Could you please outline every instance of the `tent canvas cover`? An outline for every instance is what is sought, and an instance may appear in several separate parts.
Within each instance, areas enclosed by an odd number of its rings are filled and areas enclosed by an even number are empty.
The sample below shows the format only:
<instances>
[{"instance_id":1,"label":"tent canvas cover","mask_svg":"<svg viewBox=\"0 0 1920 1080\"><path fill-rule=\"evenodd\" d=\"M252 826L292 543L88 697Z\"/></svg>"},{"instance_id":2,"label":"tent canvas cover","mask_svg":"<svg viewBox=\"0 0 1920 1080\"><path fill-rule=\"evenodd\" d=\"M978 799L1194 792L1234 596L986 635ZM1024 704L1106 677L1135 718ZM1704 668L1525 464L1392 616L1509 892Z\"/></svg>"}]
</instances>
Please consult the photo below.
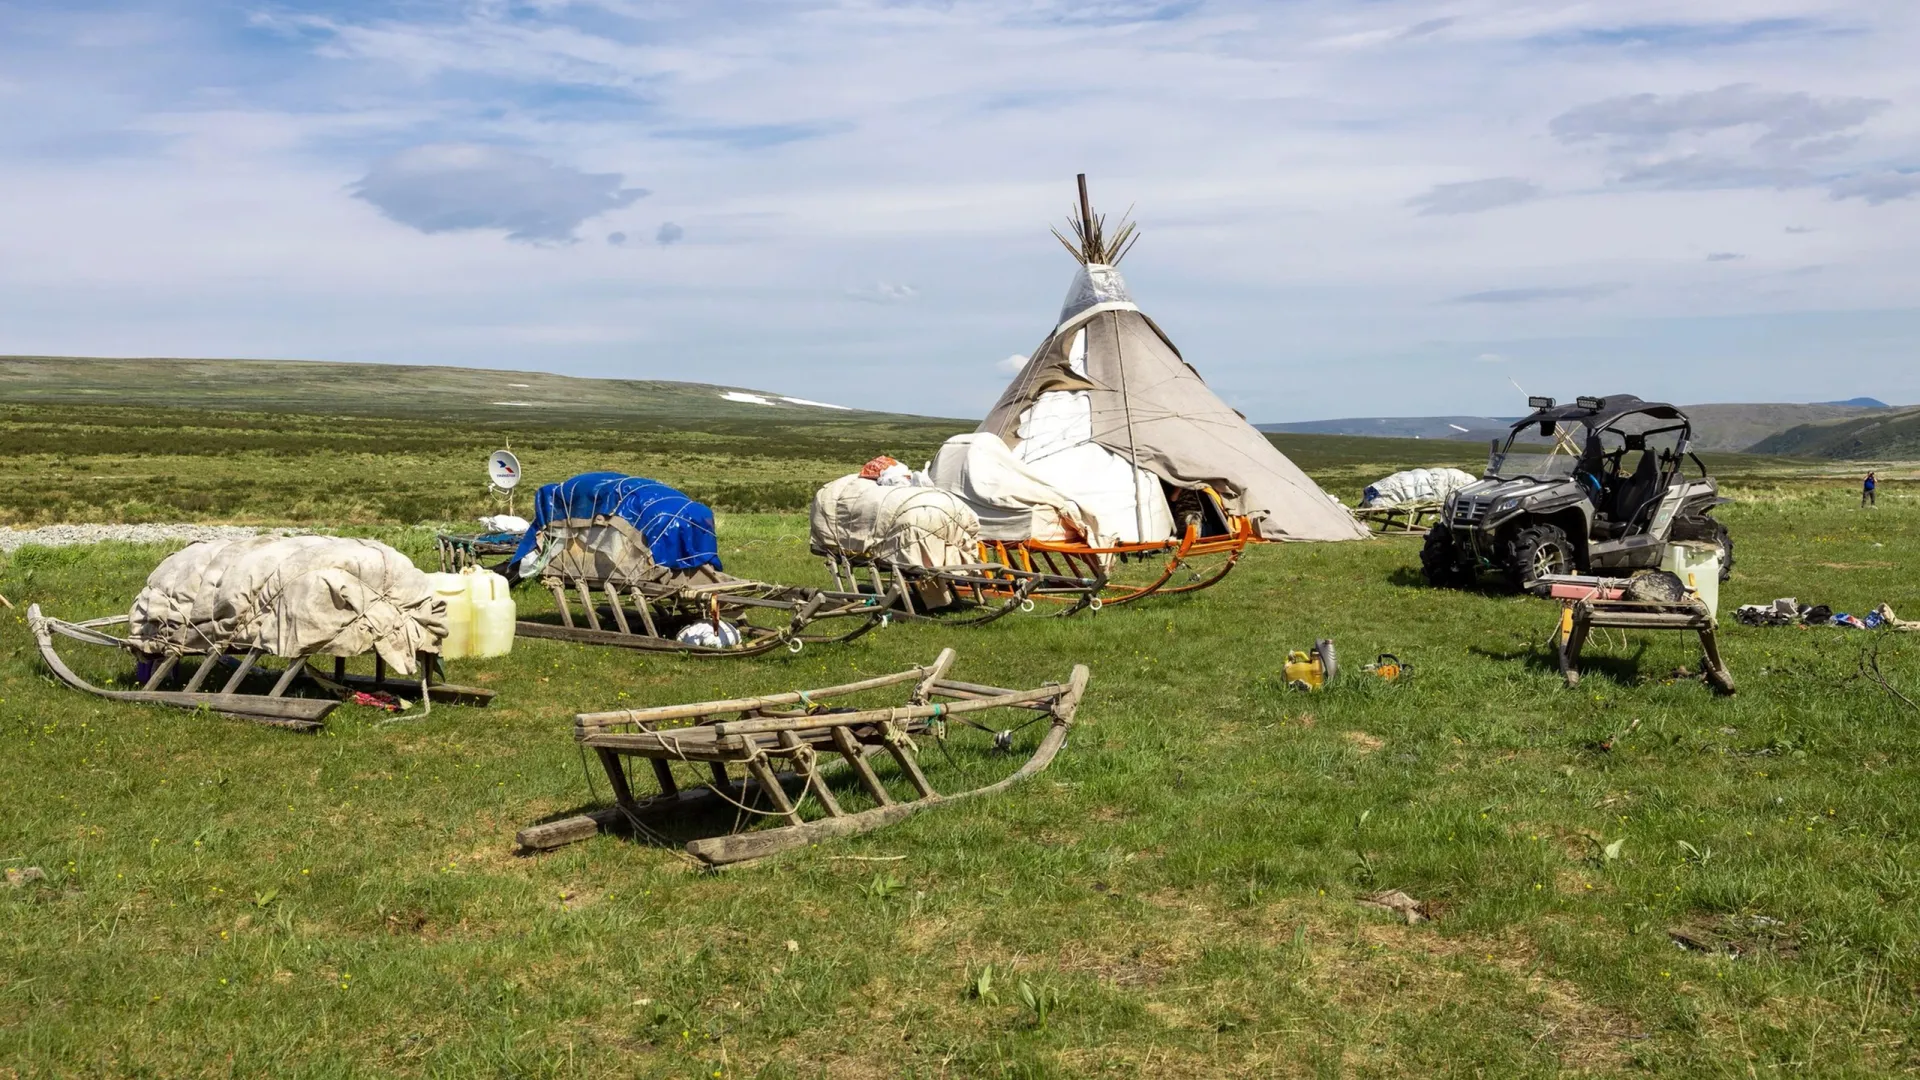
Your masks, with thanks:
<instances>
[{"instance_id":1,"label":"tent canvas cover","mask_svg":"<svg viewBox=\"0 0 1920 1080\"><path fill-rule=\"evenodd\" d=\"M1157 484L1142 482L1135 469L1175 488L1212 487L1232 514L1253 519L1256 535L1265 540L1324 541L1363 539L1369 535L1348 512L1211 390L1162 329L1135 304L1116 266L1136 238L1131 223L1123 223L1110 241L1087 203L1082 177L1080 217L1072 220L1074 241L1055 233L1082 264L1055 326L1003 394L978 430L1001 438L1024 464L1101 522L1107 539L1152 541L1166 538L1174 523ZM965 488L960 477L935 473L941 486Z\"/></svg>"}]
</instances>

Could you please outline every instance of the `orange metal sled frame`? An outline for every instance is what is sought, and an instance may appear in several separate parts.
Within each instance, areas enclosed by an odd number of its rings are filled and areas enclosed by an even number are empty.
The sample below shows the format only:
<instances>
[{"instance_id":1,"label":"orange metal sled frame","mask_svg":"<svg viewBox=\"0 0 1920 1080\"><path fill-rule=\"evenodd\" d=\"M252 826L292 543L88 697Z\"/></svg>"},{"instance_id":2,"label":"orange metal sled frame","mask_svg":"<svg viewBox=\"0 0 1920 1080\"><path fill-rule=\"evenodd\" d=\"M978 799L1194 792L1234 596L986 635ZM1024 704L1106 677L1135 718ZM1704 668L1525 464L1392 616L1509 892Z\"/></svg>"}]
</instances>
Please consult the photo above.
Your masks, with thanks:
<instances>
[{"instance_id":1,"label":"orange metal sled frame","mask_svg":"<svg viewBox=\"0 0 1920 1080\"><path fill-rule=\"evenodd\" d=\"M1105 581L1101 598L1104 605L1123 604L1154 594L1171 595L1196 592L1214 586L1231 572L1249 544L1259 542L1251 519L1230 515L1228 534L1202 537L1197 522L1189 522L1181 539L1158 542L1122 544L1101 547L1065 542L1030 540L1019 542L986 541L982 543L982 559L1017 570L1077 577L1095 577ZM1167 559L1159 576L1149 583L1137 585L1114 582L1109 569L1114 563L1161 558ZM1225 554L1226 558L1217 568L1193 581L1172 585L1173 577L1194 558Z\"/></svg>"}]
</instances>

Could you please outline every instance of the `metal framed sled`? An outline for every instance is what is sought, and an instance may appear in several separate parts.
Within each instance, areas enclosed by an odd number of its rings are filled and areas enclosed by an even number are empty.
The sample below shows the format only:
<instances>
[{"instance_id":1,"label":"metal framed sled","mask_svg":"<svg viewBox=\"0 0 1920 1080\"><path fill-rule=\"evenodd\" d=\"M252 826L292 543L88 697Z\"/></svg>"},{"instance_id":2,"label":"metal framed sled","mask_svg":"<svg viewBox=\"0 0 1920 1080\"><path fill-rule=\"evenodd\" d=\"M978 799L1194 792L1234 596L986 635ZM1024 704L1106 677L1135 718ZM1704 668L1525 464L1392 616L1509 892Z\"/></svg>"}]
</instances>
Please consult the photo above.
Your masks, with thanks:
<instances>
[{"instance_id":1,"label":"metal framed sled","mask_svg":"<svg viewBox=\"0 0 1920 1080\"><path fill-rule=\"evenodd\" d=\"M549 850L610 830L658 836L650 822L706 808L777 820L776 827L691 839L684 849L706 866L719 866L752 860L838 836L854 835L889 825L930 807L1001 792L1047 768L1065 744L1090 674L1077 664L1065 683L1015 690L952 680L947 676L956 654L948 648L932 664L839 686L724 700L577 715L574 735L581 748L595 753L612 787L614 806L525 828L515 837L523 851ZM1049 725L1022 765L996 782L952 793L937 792L922 767L919 739L947 751L948 730L954 724L986 732L999 752L1011 751L1018 730L1043 720ZM885 707L830 707L830 700L897 687L910 687L904 703ZM1032 712L1028 721L997 732L979 720L993 709ZM658 790L638 795L631 760L646 760ZM711 781L695 788L688 780L708 772ZM885 776L873 763L884 757L892 763ZM818 816L808 817L809 804L819 806Z\"/></svg>"},{"instance_id":2,"label":"metal framed sled","mask_svg":"<svg viewBox=\"0 0 1920 1080\"><path fill-rule=\"evenodd\" d=\"M260 668L261 661L275 659L256 647L231 654L218 647L195 651L159 653L146 651L140 643L107 632L130 621L125 614L73 623L44 615L37 604L29 606L28 622L47 668L67 686L111 700L164 705L193 710L204 709L234 718L301 731L316 731L343 696L355 691L380 691L403 697L420 695L423 685L428 699L449 704L487 705L495 694L488 689L447 684L437 680L434 654L419 654L424 680L392 678L384 661L375 653L375 673L371 676L346 673L346 657L336 657L330 674L314 670L308 658L286 658L277 672ZM136 689L110 689L93 684L75 672L55 650L53 639L56 635L94 646L127 652L134 660ZM289 696L304 681L334 696L322 698ZM258 689L271 678L270 689Z\"/></svg>"}]
</instances>

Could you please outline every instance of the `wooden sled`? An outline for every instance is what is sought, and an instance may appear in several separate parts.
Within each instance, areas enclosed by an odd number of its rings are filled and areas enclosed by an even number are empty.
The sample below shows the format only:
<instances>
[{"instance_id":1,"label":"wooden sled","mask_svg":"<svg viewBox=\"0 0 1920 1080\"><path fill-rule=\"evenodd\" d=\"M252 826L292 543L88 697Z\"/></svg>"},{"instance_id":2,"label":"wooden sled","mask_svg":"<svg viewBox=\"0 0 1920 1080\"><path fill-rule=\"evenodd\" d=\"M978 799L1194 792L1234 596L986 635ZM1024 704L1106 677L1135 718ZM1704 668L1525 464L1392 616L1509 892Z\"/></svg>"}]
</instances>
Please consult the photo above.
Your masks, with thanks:
<instances>
[{"instance_id":1,"label":"wooden sled","mask_svg":"<svg viewBox=\"0 0 1920 1080\"><path fill-rule=\"evenodd\" d=\"M436 534L436 546L442 572L457 572L468 567L480 567L504 574L504 563L498 562L490 566L486 565L487 560L504 560L516 554L522 534L508 533L466 534Z\"/></svg>"},{"instance_id":2,"label":"wooden sled","mask_svg":"<svg viewBox=\"0 0 1920 1080\"><path fill-rule=\"evenodd\" d=\"M1065 601L1070 605L1054 614L1067 617L1084 609L1100 610L1105 576L1075 577L1015 568L995 561L933 568L814 549L824 557L835 584L834 596L893 596L893 616L916 620L933 620L949 626L985 626L1016 611L1034 611L1036 598Z\"/></svg>"},{"instance_id":3,"label":"wooden sled","mask_svg":"<svg viewBox=\"0 0 1920 1080\"><path fill-rule=\"evenodd\" d=\"M205 709L234 718L301 731L316 731L343 696L353 691L382 691L401 697L420 695L423 680L390 680L385 663L376 655L376 673L370 677L345 673L345 658L336 658L331 676L315 671L305 657L288 660L278 674L258 668L269 655L257 648L232 657L220 649L184 654L145 653L136 642L107 633L105 629L127 624L127 616L114 616L74 623L43 615L37 604L29 606L28 622L46 664L56 677L72 688L112 700L165 705L192 710ZM55 651L53 640L55 634L87 644L126 651L136 659L136 674L145 671L139 690L114 690L96 686L75 673ZM491 701L494 691L439 682L433 679L437 657L423 652L419 657L428 699L449 704L484 705ZM288 694L303 678L335 696L331 698L291 698ZM270 689L264 693L246 691L249 677L275 676ZM162 689L175 675L185 675L184 685L176 690ZM223 669L227 673L215 691L212 676ZM181 661L198 659L188 674Z\"/></svg>"},{"instance_id":4,"label":"wooden sled","mask_svg":"<svg viewBox=\"0 0 1920 1080\"><path fill-rule=\"evenodd\" d=\"M778 827L695 839L684 844L688 853L709 867L756 859L837 836L855 835L892 824L928 807L1001 792L1047 768L1065 743L1089 677L1088 668L1076 664L1067 683L1020 691L949 680L954 651L946 648L932 664L840 686L694 704L580 714L575 719L575 740L598 757L612 787L615 806L525 828L515 837L523 851L544 851L609 831L653 832L646 822L669 812L728 806L783 821ZM914 739L943 740L949 722L985 729L973 715L992 709L1029 710L1050 722L1036 749L1016 771L995 783L947 795L936 791L921 768ZM906 704L887 708L827 708L826 700L911 683ZM626 766L629 758L645 759L651 767L659 792L640 797ZM705 764L713 782L687 791L671 766L680 762ZM883 753L891 758L906 791L890 791L869 759ZM1014 729L993 734L996 748L1011 749ZM809 820L801 812L810 795L825 815ZM872 806L852 811L842 798L861 797ZM830 782L836 776L851 776L858 793Z\"/></svg>"},{"instance_id":5,"label":"wooden sled","mask_svg":"<svg viewBox=\"0 0 1920 1080\"><path fill-rule=\"evenodd\" d=\"M1182 536L1162 541L1120 544L1102 547L1056 541L982 542L984 560L1013 570L1071 577L1098 577L1103 605L1130 603L1151 595L1177 595L1200 591L1219 583L1234 569L1248 545L1259 542L1252 519L1226 514L1217 495L1202 487L1207 513L1191 510L1181 515L1185 523ZM1203 532L1203 522L1212 527Z\"/></svg>"},{"instance_id":6,"label":"wooden sled","mask_svg":"<svg viewBox=\"0 0 1920 1080\"><path fill-rule=\"evenodd\" d=\"M1564 600L1554 642L1560 669L1568 687L1580 685L1579 659L1593 628L1613 628L1633 630L1672 630L1697 632L1702 646L1702 675L1717 692L1729 695L1736 693L1734 681L1719 652L1716 635L1717 622L1706 606L1698 601L1677 604L1594 598Z\"/></svg>"},{"instance_id":7,"label":"wooden sled","mask_svg":"<svg viewBox=\"0 0 1920 1080\"><path fill-rule=\"evenodd\" d=\"M1352 511L1355 518L1377 535L1425 535L1437 521L1443 505L1438 499L1391 506L1358 508Z\"/></svg>"},{"instance_id":8,"label":"wooden sled","mask_svg":"<svg viewBox=\"0 0 1920 1080\"><path fill-rule=\"evenodd\" d=\"M575 578L563 582L547 575L541 579L553 596L559 624L521 618L516 624L516 635L707 657L748 657L783 647L797 654L806 644L850 641L887 622L897 598L892 591L878 596L766 584L703 569L662 575L653 580L622 585ZM674 636L688 624L701 623L733 625L741 640L733 646L715 646L684 643ZM814 623L838 619L850 620L832 633L809 629ZM580 619L575 619L574 599L579 601Z\"/></svg>"}]
</instances>

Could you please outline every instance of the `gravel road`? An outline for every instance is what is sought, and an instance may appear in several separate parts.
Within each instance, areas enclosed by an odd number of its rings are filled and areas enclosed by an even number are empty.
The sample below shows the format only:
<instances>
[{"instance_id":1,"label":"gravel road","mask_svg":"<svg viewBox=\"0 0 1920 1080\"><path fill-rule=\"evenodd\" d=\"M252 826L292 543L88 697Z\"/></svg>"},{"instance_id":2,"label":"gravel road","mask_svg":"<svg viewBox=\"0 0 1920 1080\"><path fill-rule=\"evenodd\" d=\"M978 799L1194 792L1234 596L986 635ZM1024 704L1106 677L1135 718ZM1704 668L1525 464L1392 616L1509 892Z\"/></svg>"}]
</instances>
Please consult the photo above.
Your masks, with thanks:
<instances>
[{"instance_id":1,"label":"gravel road","mask_svg":"<svg viewBox=\"0 0 1920 1080\"><path fill-rule=\"evenodd\" d=\"M263 534L289 535L300 531L285 528L267 529L235 526L181 524L62 524L29 529L0 528L0 552L9 552L28 544L54 547L90 544L113 540L137 543L170 543L184 545L195 541L232 539Z\"/></svg>"}]
</instances>

